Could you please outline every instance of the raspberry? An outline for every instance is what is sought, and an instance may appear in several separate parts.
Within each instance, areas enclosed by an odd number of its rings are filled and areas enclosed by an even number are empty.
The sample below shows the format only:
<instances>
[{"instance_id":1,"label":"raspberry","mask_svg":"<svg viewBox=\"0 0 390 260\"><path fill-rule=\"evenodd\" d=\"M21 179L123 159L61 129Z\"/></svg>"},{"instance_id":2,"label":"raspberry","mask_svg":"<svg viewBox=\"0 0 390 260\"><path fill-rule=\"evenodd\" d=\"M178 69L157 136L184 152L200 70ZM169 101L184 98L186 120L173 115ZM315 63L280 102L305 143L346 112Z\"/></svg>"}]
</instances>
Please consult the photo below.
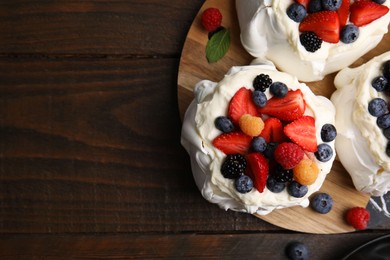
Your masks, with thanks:
<instances>
[{"instance_id":1,"label":"raspberry","mask_svg":"<svg viewBox=\"0 0 390 260\"><path fill-rule=\"evenodd\" d=\"M202 13L202 17L201 18L202 24L205 29L210 32L217 30L221 25L222 21L222 15L218 8L208 8Z\"/></svg>"},{"instance_id":2,"label":"raspberry","mask_svg":"<svg viewBox=\"0 0 390 260\"><path fill-rule=\"evenodd\" d=\"M294 179L298 182L303 185L309 185L313 184L316 180L317 179L319 170L316 164L312 160L308 159L304 159L300 161L298 165L293 168L293 171Z\"/></svg>"},{"instance_id":3,"label":"raspberry","mask_svg":"<svg viewBox=\"0 0 390 260\"><path fill-rule=\"evenodd\" d=\"M346 219L347 223L354 227L354 228L358 230L362 230L366 229L368 223L370 218L370 214L369 211L362 207L354 207L350 209L349 209L346 214Z\"/></svg>"},{"instance_id":4,"label":"raspberry","mask_svg":"<svg viewBox=\"0 0 390 260\"><path fill-rule=\"evenodd\" d=\"M291 169L298 165L301 160L303 159L304 153L303 149L299 146L296 144L288 142L284 142L284 143L279 144L275 150L274 155L276 161L285 169Z\"/></svg>"},{"instance_id":5,"label":"raspberry","mask_svg":"<svg viewBox=\"0 0 390 260\"><path fill-rule=\"evenodd\" d=\"M239 125L243 133L253 137L258 136L264 128L264 123L260 117L253 116L249 114L244 114L246 115L241 116L239 120Z\"/></svg>"}]
</instances>

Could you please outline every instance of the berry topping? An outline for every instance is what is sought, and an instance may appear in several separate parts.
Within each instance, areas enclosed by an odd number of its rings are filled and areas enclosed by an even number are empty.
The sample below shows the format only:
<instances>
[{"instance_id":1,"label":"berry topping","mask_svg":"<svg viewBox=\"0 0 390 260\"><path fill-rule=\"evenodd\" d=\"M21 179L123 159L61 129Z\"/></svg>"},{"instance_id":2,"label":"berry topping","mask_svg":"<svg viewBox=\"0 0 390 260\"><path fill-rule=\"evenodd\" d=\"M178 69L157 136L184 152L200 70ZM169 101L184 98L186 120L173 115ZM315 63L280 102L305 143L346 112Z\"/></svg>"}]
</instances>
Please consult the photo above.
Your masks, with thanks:
<instances>
[{"instance_id":1,"label":"berry topping","mask_svg":"<svg viewBox=\"0 0 390 260\"><path fill-rule=\"evenodd\" d=\"M235 153L243 154L247 153L249 147L252 140L253 139L249 136L243 133L239 132L232 132L228 133L224 133L215 138L212 143L214 146L226 154L237 154Z\"/></svg>"},{"instance_id":2,"label":"berry topping","mask_svg":"<svg viewBox=\"0 0 390 260\"><path fill-rule=\"evenodd\" d=\"M267 103L267 98L264 92L263 92L259 90L255 90L253 93L252 97L254 102L256 106L260 107L264 107Z\"/></svg>"},{"instance_id":3,"label":"berry topping","mask_svg":"<svg viewBox=\"0 0 390 260\"><path fill-rule=\"evenodd\" d=\"M339 40L339 33L340 29L339 20L338 14L334 11L318 11L320 12L311 13L306 16L302 21L299 26L299 32L309 31L313 32L320 38L324 41L331 43L337 43Z\"/></svg>"},{"instance_id":4,"label":"berry topping","mask_svg":"<svg viewBox=\"0 0 390 260\"><path fill-rule=\"evenodd\" d=\"M215 123L216 128L221 131L226 133L231 132L234 130L234 126L230 119L224 116L220 116L216 118L214 123Z\"/></svg>"},{"instance_id":5,"label":"berry topping","mask_svg":"<svg viewBox=\"0 0 390 260\"><path fill-rule=\"evenodd\" d=\"M389 128L390 126L390 114L385 114L383 115L378 117L376 122L378 126L379 127L383 129Z\"/></svg>"},{"instance_id":6,"label":"berry topping","mask_svg":"<svg viewBox=\"0 0 390 260\"><path fill-rule=\"evenodd\" d=\"M349 17L350 1L346 0L343 0L340 7L337 11L339 18L340 27L344 27L347 23L348 17Z\"/></svg>"},{"instance_id":7,"label":"berry topping","mask_svg":"<svg viewBox=\"0 0 390 260\"><path fill-rule=\"evenodd\" d=\"M253 86L255 90L259 90L260 91L265 92L267 88L271 85L273 81L272 80L269 76L270 75L264 74L260 74L256 76L253 82Z\"/></svg>"},{"instance_id":8,"label":"berry topping","mask_svg":"<svg viewBox=\"0 0 390 260\"><path fill-rule=\"evenodd\" d=\"M306 31L308 32L303 32L300 36L300 41L302 45L306 50L310 52L314 52L321 48L322 43L323 41L313 32Z\"/></svg>"},{"instance_id":9,"label":"berry topping","mask_svg":"<svg viewBox=\"0 0 390 260\"><path fill-rule=\"evenodd\" d=\"M249 176L245 175L242 175L236 179L235 180L234 184L236 189L239 193L246 193L250 192L253 188L253 182L251 178Z\"/></svg>"},{"instance_id":10,"label":"berry topping","mask_svg":"<svg viewBox=\"0 0 390 260\"><path fill-rule=\"evenodd\" d=\"M355 42L358 39L359 35L359 28L356 26L352 24L348 24L341 29L340 34L340 41L347 44Z\"/></svg>"},{"instance_id":11,"label":"berry topping","mask_svg":"<svg viewBox=\"0 0 390 260\"><path fill-rule=\"evenodd\" d=\"M242 115L239 121L239 125L242 132L252 137L257 136L260 134L264 127L264 123L260 117L253 116L249 114Z\"/></svg>"},{"instance_id":12,"label":"berry topping","mask_svg":"<svg viewBox=\"0 0 390 260\"><path fill-rule=\"evenodd\" d=\"M275 82L270 85L270 93L276 97L281 98L286 96L288 92L288 88L285 83L279 82Z\"/></svg>"},{"instance_id":13,"label":"berry topping","mask_svg":"<svg viewBox=\"0 0 390 260\"><path fill-rule=\"evenodd\" d=\"M387 79L383 76L377 76L372 80L371 84L374 89L379 92L383 92L386 88L388 83L388 79Z\"/></svg>"},{"instance_id":14,"label":"berry topping","mask_svg":"<svg viewBox=\"0 0 390 260\"><path fill-rule=\"evenodd\" d=\"M306 195L308 191L308 187L304 185L302 185L296 181L292 181L287 187L287 190L290 195L297 198L301 198L305 196Z\"/></svg>"},{"instance_id":15,"label":"berry topping","mask_svg":"<svg viewBox=\"0 0 390 260\"><path fill-rule=\"evenodd\" d=\"M370 23L386 14L389 10L388 6L383 5L370 1L355 1L350 7L350 22L354 24L359 27Z\"/></svg>"},{"instance_id":16,"label":"berry topping","mask_svg":"<svg viewBox=\"0 0 390 260\"><path fill-rule=\"evenodd\" d=\"M287 139L283 131L283 127L282 123L279 119L272 117L268 117L264 122L264 128L260 135L261 136L268 142L277 142L279 143L284 141Z\"/></svg>"},{"instance_id":17,"label":"berry topping","mask_svg":"<svg viewBox=\"0 0 390 260\"><path fill-rule=\"evenodd\" d=\"M238 154L230 154L232 155L227 155L223 163L222 162L221 171L222 175L226 178L233 179L237 178L245 173L246 166L247 164L246 160L242 155Z\"/></svg>"},{"instance_id":18,"label":"berry topping","mask_svg":"<svg viewBox=\"0 0 390 260\"><path fill-rule=\"evenodd\" d=\"M241 116L245 114L249 114L255 116L259 115L258 114L256 106L252 99L252 91L249 89L244 88L246 87L241 87L235 94L229 103L228 114L231 119L233 123L237 125Z\"/></svg>"},{"instance_id":19,"label":"berry topping","mask_svg":"<svg viewBox=\"0 0 390 260\"><path fill-rule=\"evenodd\" d=\"M352 226L356 229L359 230L363 230L367 228L367 225L370 219L370 215L369 211L362 207L354 207L350 209L349 209L346 214L346 220L348 224Z\"/></svg>"},{"instance_id":20,"label":"berry topping","mask_svg":"<svg viewBox=\"0 0 390 260\"><path fill-rule=\"evenodd\" d=\"M289 182L293 180L293 171L290 169L284 169L281 165L277 164L273 172L272 173L272 177L278 182L284 183Z\"/></svg>"},{"instance_id":21,"label":"berry topping","mask_svg":"<svg viewBox=\"0 0 390 260\"><path fill-rule=\"evenodd\" d=\"M322 141L326 142L330 142L334 140L335 139L337 135L337 131L334 125L330 124L324 124L321 129L321 137Z\"/></svg>"},{"instance_id":22,"label":"berry topping","mask_svg":"<svg viewBox=\"0 0 390 260\"><path fill-rule=\"evenodd\" d=\"M326 162L330 160L333 156L333 152L332 147L325 143L323 143L319 145L318 144L318 148L316 152L315 153L316 158L320 161L322 162Z\"/></svg>"},{"instance_id":23,"label":"berry topping","mask_svg":"<svg viewBox=\"0 0 390 260\"><path fill-rule=\"evenodd\" d=\"M333 206L333 200L331 196L329 194L325 193L319 193L315 195L311 201L311 207L316 211L322 214L326 214L330 212Z\"/></svg>"},{"instance_id":24,"label":"berry topping","mask_svg":"<svg viewBox=\"0 0 390 260\"><path fill-rule=\"evenodd\" d=\"M267 146L265 151L263 153L265 157L269 159L273 159L274 158L274 154L275 150L279 144L276 142L269 142Z\"/></svg>"},{"instance_id":25,"label":"berry topping","mask_svg":"<svg viewBox=\"0 0 390 260\"><path fill-rule=\"evenodd\" d=\"M305 260L309 259L309 252L305 244L304 244L300 242L292 242L286 247L285 252L286 256L291 260Z\"/></svg>"},{"instance_id":26,"label":"berry topping","mask_svg":"<svg viewBox=\"0 0 390 260\"><path fill-rule=\"evenodd\" d=\"M270 176L269 176L266 183L266 187L272 192L274 193L278 193L282 192L285 188L287 183L281 182L276 181L274 177Z\"/></svg>"},{"instance_id":27,"label":"berry topping","mask_svg":"<svg viewBox=\"0 0 390 260\"><path fill-rule=\"evenodd\" d=\"M384 137L385 136L389 141L390 139L390 127L389 127L383 130Z\"/></svg>"},{"instance_id":28,"label":"berry topping","mask_svg":"<svg viewBox=\"0 0 390 260\"><path fill-rule=\"evenodd\" d=\"M319 11L323 10L322 7L322 5L321 0L312 0L309 2L308 9L309 13L319 12Z\"/></svg>"},{"instance_id":29,"label":"berry topping","mask_svg":"<svg viewBox=\"0 0 390 260\"><path fill-rule=\"evenodd\" d=\"M385 62L384 61L383 68L383 74L390 82L390 60L389 60Z\"/></svg>"},{"instance_id":30,"label":"berry topping","mask_svg":"<svg viewBox=\"0 0 390 260\"><path fill-rule=\"evenodd\" d=\"M273 97L268 100L267 105L263 108L259 108L259 112L263 114L267 114L277 118L284 121L292 121L298 118L302 117L306 107L306 104L303 98L302 92L298 89L299 90L292 91L290 90L285 97L281 98Z\"/></svg>"},{"instance_id":31,"label":"berry topping","mask_svg":"<svg viewBox=\"0 0 390 260\"><path fill-rule=\"evenodd\" d=\"M307 8L308 4L309 4L310 0L296 0L294 1L302 5L306 8Z\"/></svg>"},{"instance_id":32,"label":"berry topping","mask_svg":"<svg viewBox=\"0 0 390 260\"><path fill-rule=\"evenodd\" d=\"M287 137L289 137L292 141L300 146L304 149L310 152L314 152L317 151L317 144L315 126L315 121L313 117L309 116L304 116L300 118L285 126L284 131Z\"/></svg>"},{"instance_id":33,"label":"berry topping","mask_svg":"<svg viewBox=\"0 0 390 260\"><path fill-rule=\"evenodd\" d=\"M321 0L322 6L325 10L330 10L335 11L339 9L341 5L342 1L343 0Z\"/></svg>"},{"instance_id":34,"label":"berry topping","mask_svg":"<svg viewBox=\"0 0 390 260\"><path fill-rule=\"evenodd\" d=\"M295 180L299 183L303 185L309 185L313 184L316 180L318 176L319 170L316 163L309 159L304 159L300 161L298 165L293 168L293 175Z\"/></svg>"},{"instance_id":35,"label":"berry topping","mask_svg":"<svg viewBox=\"0 0 390 260\"><path fill-rule=\"evenodd\" d=\"M279 144L275 150L274 155L275 160L285 169L291 169L295 167L303 158L304 154L304 152L302 148L296 144L288 142L284 142L284 143Z\"/></svg>"},{"instance_id":36,"label":"berry topping","mask_svg":"<svg viewBox=\"0 0 390 260\"><path fill-rule=\"evenodd\" d=\"M292 3L287 9L287 14L289 18L296 22L301 22L306 15L307 14L306 9L303 5L296 3Z\"/></svg>"},{"instance_id":37,"label":"berry topping","mask_svg":"<svg viewBox=\"0 0 390 260\"><path fill-rule=\"evenodd\" d=\"M247 155L247 159L249 167L247 168L249 168L247 172L248 176L252 178L254 185L254 186L260 193L263 192L266 185L266 181L268 176L269 168L268 161L264 156L263 154L259 153L252 153Z\"/></svg>"},{"instance_id":38,"label":"berry topping","mask_svg":"<svg viewBox=\"0 0 390 260\"><path fill-rule=\"evenodd\" d=\"M375 117L378 117L387 113L388 112L388 108L387 103L384 99L380 98L375 98L371 100L368 105L368 110L371 115Z\"/></svg>"},{"instance_id":39,"label":"berry topping","mask_svg":"<svg viewBox=\"0 0 390 260\"><path fill-rule=\"evenodd\" d=\"M255 152L263 152L265 151L267 147L267 143L265 139L264 138L259 136L260 137L254 137L251 144L251 149Z\"/></svg>"},{"instance_id":40,"label":"berry topping","mask_svg":"<svg viewBox=\"0 0 390 260\"><path fill-rule=\"evenodd\" d=\"M206 30L210 32L214 31L220 27L221 25L222 19L222 15L218 8L207 8L202 14L201 21L203 26Z\"/></svg>"}]
</instances>

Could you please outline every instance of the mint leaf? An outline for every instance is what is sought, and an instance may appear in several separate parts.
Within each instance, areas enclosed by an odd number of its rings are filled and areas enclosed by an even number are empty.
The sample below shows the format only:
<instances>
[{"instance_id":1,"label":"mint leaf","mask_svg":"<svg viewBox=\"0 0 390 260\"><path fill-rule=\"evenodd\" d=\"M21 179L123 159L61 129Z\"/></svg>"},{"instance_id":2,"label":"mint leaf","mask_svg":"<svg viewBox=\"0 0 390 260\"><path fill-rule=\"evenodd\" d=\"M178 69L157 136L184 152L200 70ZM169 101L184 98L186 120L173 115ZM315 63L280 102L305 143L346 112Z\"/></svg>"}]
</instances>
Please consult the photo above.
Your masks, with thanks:
<instances>
[{"instance_id":1,"label":"mint leaf","mask_svg":"<svg viewBox=\"0 0 390 260\"><path fill-rule=\"evenodd\" d=\"M223 30L217 32L211 37L206 46L206 57L209 63L212 63L217 61L223 57L226 53L228 50L230 46L230 32L228 29L224 28Z\"/></svg>"}]
</instances>

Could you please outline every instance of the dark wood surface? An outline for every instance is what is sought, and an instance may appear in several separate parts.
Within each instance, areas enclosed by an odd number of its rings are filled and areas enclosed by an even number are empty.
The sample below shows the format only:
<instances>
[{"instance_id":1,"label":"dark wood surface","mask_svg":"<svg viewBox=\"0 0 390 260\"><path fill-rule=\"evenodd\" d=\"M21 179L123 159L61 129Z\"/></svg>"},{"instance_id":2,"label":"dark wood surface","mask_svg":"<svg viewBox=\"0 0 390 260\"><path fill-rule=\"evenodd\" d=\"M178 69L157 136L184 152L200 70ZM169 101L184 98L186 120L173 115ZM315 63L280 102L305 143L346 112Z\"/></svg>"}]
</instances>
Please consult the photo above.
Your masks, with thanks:
<instances>
[{"instance_id":1,"label":"dark wood surface","mask_svg":"<svg viewBox=\"0 0 390 260\"><path fill-rule=\"evenodd\" d=\"M272 225L250 215L222 210L204 200L195 185L190 169L189 158L180 144L181 124L177 98L177 75L181 52L188 30L204 1L151 0L49 1L0 1L0 259L81 258L237 258L284 259L283 249L291 241L298 240L308 244L313 259L337 259L362 243L390 232L388 224L364 231L337 235L317 235L292 232Z\"/></svg>"}]
</instances>

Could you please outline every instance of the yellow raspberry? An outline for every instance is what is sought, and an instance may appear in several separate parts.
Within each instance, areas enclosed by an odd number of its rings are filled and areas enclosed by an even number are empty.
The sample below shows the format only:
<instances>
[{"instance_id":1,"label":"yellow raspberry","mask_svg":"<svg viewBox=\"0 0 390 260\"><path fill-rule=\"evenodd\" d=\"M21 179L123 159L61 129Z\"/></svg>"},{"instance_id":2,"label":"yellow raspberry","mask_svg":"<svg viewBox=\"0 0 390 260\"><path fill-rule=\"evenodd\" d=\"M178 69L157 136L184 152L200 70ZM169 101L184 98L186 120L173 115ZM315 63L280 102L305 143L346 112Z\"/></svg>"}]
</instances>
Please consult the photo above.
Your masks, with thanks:
<instances>
[{"instance_id":1,"label":"yellow raspberry","mask_svg":"<svg viewBox=\"0 0 390 260\"><path fill-rule=\"evenodd\" d=\"M254 137L259 135L264 128L264 124L263 120L259 117L253 116L249 114L245 114L239 118L239 125L243 133L247 134L246 135Z\"/></svg>"},{"instance_id":2,"label":"yellow raspberry","mask_svg":"<svg viewBox=\"0 0 390 260\"><path fill-rule=\"evenodd\" d=\"M298 165L293 168L293 176L296 181L302 185L309 185L313 184L316 180L317 179L319 170L316 163L311 160L306 158L306 159L301 160Z\"/></svg>"}]
</instances>

